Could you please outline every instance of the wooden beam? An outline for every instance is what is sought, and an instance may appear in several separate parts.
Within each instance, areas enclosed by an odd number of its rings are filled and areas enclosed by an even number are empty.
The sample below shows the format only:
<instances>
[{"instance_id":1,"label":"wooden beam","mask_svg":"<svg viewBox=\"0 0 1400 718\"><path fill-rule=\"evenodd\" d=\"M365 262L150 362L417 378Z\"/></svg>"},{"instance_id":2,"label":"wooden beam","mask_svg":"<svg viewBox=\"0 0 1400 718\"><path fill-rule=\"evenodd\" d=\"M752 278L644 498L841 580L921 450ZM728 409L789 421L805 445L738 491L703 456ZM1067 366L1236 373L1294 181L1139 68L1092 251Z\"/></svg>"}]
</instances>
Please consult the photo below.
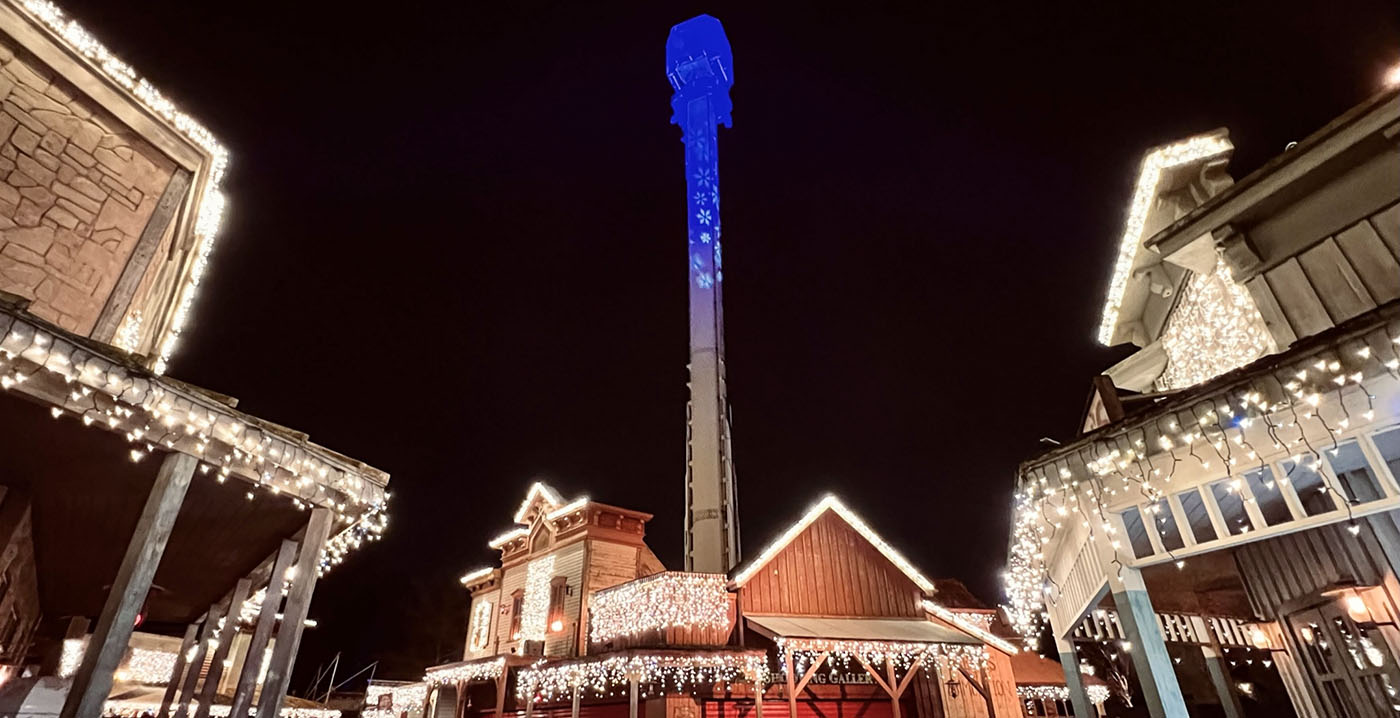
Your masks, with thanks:
<instances>
[{"instance_id":1,"label":"wooden beam","mask_svg":"<svg viewBox=\"0 0 1400 718\"><path fill-rule=\"evenodd\" d=\"M204 664L210 642L214 637L221 614L217 604L209 609L206 614L206 619L197 642L194 656L186 675L176 704L175 718L188 718L190 704L196 694L201 669Z\"/></svg>"},{"instance_id":2,"label":"wooden beam","mask_svg":"<svg viewBox=\"0 0 1400 718\"><path fill-rule=\"evenodd\" d=\"M963 677L982 697L987 698L988 694L982 685L962 666L958 666L958 671Z\"/></svg>"},{"instance_id":3,"label":"wooden beam","mask_svg":"<svg viewBox=\"0 0 1400 718\"><path fill-rule=\"evenodd\" d=\"M198 623L191 623L187 627L173 666L172 673L165 690L158 714L158 718L167 718L187 664L186 657L192 648L197 637L200 626Z\"/></svg>"},{"instance_id":4,"label":"wooden beam","mask_svg":"<svg viewBox=\"0 0 1400 718\"><path fill-rule=\"evenodd\" d=\"M102 343L110 343L118 330L121 319L126 315L141 280L146 273L166 232L189 192L192 175L187 169L176 168L157 202L122 271L99 315L89 336Z\"/></svg>"},{"instance_id":5,"label":"wooden beam","mask_svg":"<svg viewBox=\"0 0 1400 718\"><path fill-rule=\"evenodd\" d=\"M224 613L225 623L217 638L217 645L199 699L199 706L195 713L195 718L208 718L217 693L217 688L223 673L223 663L229 653L237 633L239 618L241 607L248 596L251 584L248 578L238 580L228 600L228 606Z\"/></svg>"},{"instance_id":6,"label":"wooden beam","mask_svg":"<svg viewBox=\"0 0 1400 718\"><path fill-rule=\"evenodd\" d=\"M496 681L496 693L495 716L499 718L503 715L509 671L503 667L502 670Z\"/></svg>"},{"instance_id":7,"label":"wooden beam","mask_svg":"<svg viewBox=\"0 0 1400 718\"><path fill-rule=\"evenodd\" d=\"M877 684L889 695L893 695L893 689L880 675L878 670L871 666L861 655L857 654L856 657L858 661Z\"/></svg>"},{"instance_id":8,"label":"wooden beam","mask_svg":"<svg viewBox=\"0 0 1400 718\"><path fill-rule=\"evenodd\" d=\"M755 700L755 714L756 718L763 718L763 700L766 687L761 679L754 682ZM637 718L635 713L629 718Z\"/></svg>"},{"instance_id":9,"label":"wooden beam","mask_svg":"<svg viewBox=\"0 0 1400 718\"><path fill-rule=\"evenodd\" d=\"M273 652L258 703L258 716L279 716L285 698L292 667L298 648L305 620L317 578L319 558L331 529L332 515L330 509L319 507L312 510L306 533L299 549L295 575L286 603Z\"/></svg>"},{"instance_id":10,"label":"wooden beam","mask_svg":"<svg viewBox=\"0 0 1400 718\"><path fill-rule=\"evenodd\" d=\"M891 656L887 654L885 659L888 682L887 686L892 686L896 685L896 675L893 660ZM901 712L898 694L891 690L890 694L893 718L901 718Z\"/></svg>"},{"instance_id":11,"label":"wooden beam","mask_svg":"<svg viewBox=\"0 0 1400 718\"><path fill-rule=\"evenodd\" d=\"M464 681L459 681L454 684L455 700L453 714L455 718L464 718L465 714L465 703L464 696L467 683Z\"/></svg>"},{"instance_id":12,"label":"wooden beam","mask_svg":"<svg viewBox=\"0 0 1400 718\"><path fill-rule=\"evenodd\" d=\"M783 654L786 689L789 706L789 718L797 718L796 703L796 692L793 674L794 670L791 651L784 651Z\"/></svg>"},{"instance_id":13,"label":"wooden beam","mask_svg":"<svg viewBox=\"0 0 1400 718\"><path fill-rule=\"evenodd\" d=\"M164 457L93 633L60 713L60 718L87 718L101 715L112 684L114 673L127 649L138 612L145 601L198 461L191 455L170 452Z\"/></svg>"},{"instance_id":14,"label":"wooden beam","mask_svg":"<svg viewBox=\"0 0 1400 718\"><path fill-rule=\"evenodd\" d=\"M629 718L638 718L639 701L638 697L639 689L639 679L636 673L628 674L629 686Z\"/></svg>"},{"instance_id":15,"label":"wooden beam","mask_svg":"<svg viewBox=\"0 0 1400 718\"><path fill-rule=\"evenodd\" d=\"M296 553L297 543L291 540L283 540L274 557L267 579L268 583L261 608L249 644L230 709L230 718L247 718L262 665L265 653L282 599L282 588L283 578Z\"/></svg>"},{"instance_id":16,"label":"wooden beam","mask_svg":"<svg viewBox=\"0 0 1400 718\"><path fill-rule=\"evenodd\" d=\"M905 676L900 682L896 690L897 697L902 696L913 678L921 667L924 658L924 654L920 654L910 666Z\"/></svg>"},{"instance_id":17,"label":"wooden beam","mask_svg":"<svg viewBox=\"0 0 1400 718\"><path fill-rule=\"evenodd\" d=\"M801 679L796 685L796 692L800 693L814 676L819 668L829 656L829 652L823 652L816 658L812 664L806 671Z\"/></svg>"}]
</instances>

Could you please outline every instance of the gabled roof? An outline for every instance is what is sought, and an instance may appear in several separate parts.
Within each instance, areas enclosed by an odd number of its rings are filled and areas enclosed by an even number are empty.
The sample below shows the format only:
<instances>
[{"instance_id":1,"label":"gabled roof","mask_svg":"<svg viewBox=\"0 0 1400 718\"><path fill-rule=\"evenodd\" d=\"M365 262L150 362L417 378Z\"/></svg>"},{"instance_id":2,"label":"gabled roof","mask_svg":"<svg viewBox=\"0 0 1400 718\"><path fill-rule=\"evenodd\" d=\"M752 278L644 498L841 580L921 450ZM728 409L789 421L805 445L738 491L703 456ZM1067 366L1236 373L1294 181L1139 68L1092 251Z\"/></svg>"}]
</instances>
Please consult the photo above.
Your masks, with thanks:
<instances>
[{"instance_id":1,"label":"gabled roof","mask_svg":"<svg viewBox=\"0 0 1400 718\"><path fill-rule=\"evenodd\" d=\"M558 508L564 504L562 497L557 491L545 483L538 481L531 485L524 499L514 515L513 519L516 524L524 524L530 508L538 501L543 502L547 507L547 512Z\"/></svg>"},{"instance_id":2,"label":"gabled roof","mask_svg":"<svg viewBox=\"0 0 1400 718\"><path fill-rule=\"evenodd\" d=\"M924 592L933 592L935 588L933 583L925 577L906 559L876 533L862 520L833 495L828 494L815 504L796 522L752 560L734 573L730 585L737 587L744 585L761 568L768 563L819 517L828 511L833 512L849 525Z\"/></svg>"}]
</instances>

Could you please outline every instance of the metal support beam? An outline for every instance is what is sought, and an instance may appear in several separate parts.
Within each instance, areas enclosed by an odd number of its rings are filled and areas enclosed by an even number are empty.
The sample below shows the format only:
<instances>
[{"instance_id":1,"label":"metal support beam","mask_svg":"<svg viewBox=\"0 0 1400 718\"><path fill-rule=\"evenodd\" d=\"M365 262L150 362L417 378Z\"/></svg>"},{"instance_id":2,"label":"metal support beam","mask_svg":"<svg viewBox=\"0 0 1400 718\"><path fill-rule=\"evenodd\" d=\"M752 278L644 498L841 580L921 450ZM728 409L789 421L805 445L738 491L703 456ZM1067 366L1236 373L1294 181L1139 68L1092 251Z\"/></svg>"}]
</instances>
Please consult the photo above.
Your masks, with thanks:
<instances>
[{"instance_id":1,"label":"metal support beam","mask_svg":"<svg viewBox=\"0 0 1400 718\"><path fill-rule=\"evenodd\" d=\"M305 620L316 582L320 555L331 530L332 515L330 509L319 507L312 510L310 519L298 553L295 574L287 599L273 652L258 702L257 715L262 716L279 716L286 695L292 667L298 648Z\"/></svg>"},{"instance_id":2,"label":"metal support beam","mask_svg":"<svg viewBox=\"0 0 1400 718\"><path fill-rule=\"evenodd\" d=\"M216 640L217 645L199 697L199 705L194 718L208 718L221 680L225 661L233 644L238 631L238 624L242 605L249 595L251 583L250 579L244 578L238 581L229 597L229 603L224 612L225 623Z\"/></svg>"},{"instance_id":3,"label":"metal support beam","mask_svg":"<svg viewBox=\"0 0 1400 718\"><path fill-rule=\"evenodd\" d=\"M274 559L262 605L249 644L230 709L230 718L248 718L248 712L252 703L267 646L275 623L275 617L281 605L283 585L286 573L296 555L297 543L290 540L283 540Z\"/></svg>"},{"instance_id":4,"label":"metal support beam","mask_svg":"<svg viewBox=\"0 0 1400 718\"><path fill-rule=\"evenodd\" d=\"M60 718L91 718L101 715L113 681L113 676L127 648L140 608L144 603L198 461L193 456L171 452L164 457L125 554L60 714Z\"/></svg>"},{"instance_id":5,"label":"metal support beam","mask_svg":"<svg viewBox=\"0 0 1400 718\"><path fill-rule=\"evenodd\" d=\"M187 663L186 659L194 645L200 627L199 623L191 623L187 627L173 666L172 673L166 687L158 714L158 718L167 718L176 693L181 683Z\"/></svg>"}]
</instances>

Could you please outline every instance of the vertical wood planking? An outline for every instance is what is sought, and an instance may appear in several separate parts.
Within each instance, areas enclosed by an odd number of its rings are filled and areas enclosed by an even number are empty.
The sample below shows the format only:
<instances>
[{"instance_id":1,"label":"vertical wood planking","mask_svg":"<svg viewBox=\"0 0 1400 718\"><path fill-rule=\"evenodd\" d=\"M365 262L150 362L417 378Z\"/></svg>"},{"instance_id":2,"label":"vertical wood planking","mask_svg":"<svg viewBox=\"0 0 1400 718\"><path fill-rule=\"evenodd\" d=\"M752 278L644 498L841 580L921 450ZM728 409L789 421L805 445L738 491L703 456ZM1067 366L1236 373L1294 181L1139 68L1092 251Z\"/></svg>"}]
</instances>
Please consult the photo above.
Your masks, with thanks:
<instances>
[{"instance_id":1,"label":"vertical wood planking","mask_svg":"<svg viewBox=\"0 0 1400 718\"><path fill-rule=\"evenodd\" d=\"M1377 306L1357 274L1345 258L1337 243L1330 237L1297 257L1303 270L1334 323L1338 324Z\"/></svg>"}]
</instances>

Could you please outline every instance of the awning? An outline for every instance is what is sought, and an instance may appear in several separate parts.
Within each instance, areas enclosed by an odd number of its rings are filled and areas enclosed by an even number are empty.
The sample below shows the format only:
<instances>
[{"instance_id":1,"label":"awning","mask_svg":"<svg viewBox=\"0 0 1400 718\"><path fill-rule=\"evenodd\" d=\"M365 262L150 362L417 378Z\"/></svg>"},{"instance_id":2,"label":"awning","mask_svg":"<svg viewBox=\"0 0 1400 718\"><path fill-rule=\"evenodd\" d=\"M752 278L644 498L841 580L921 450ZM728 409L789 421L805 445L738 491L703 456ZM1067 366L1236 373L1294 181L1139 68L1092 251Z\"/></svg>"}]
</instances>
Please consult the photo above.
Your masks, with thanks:
<instances>
[{"instance_id":1,"label":"awning","mask_svg":"<svg viewBox=\"0 0 1400 718\"><path fill-rule=\"evenodd\" d=\"M982 645L980 640L959 630L920 619L844 618L799 617L795 616L764 616L746 615L747 623L761 634L771 638L790 638L944 644Z\"/></svg>"}]
</instances>

